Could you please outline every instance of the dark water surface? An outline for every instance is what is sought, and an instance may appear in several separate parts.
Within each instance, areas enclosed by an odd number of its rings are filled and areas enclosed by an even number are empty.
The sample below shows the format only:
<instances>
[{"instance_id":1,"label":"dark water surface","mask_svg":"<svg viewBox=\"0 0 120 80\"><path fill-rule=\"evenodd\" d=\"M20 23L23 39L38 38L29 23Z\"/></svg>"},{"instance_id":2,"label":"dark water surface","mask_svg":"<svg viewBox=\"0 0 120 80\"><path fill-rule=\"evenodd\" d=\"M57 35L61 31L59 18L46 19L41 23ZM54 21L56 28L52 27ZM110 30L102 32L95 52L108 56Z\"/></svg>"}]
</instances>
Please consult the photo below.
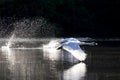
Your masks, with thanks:
<instances>
[{"instance_id":1,"label":"dark water surface","mask_svg":"<svg viewBox=\"0 0 120 80\"><path fill-rule=\"evenodd\" d=\"M96 45L98 46L82 46L82 48L87 54L87 58L85 62L81 62L79 63L75 58L65 51L61 50L47 49L8 49L4 50L0 49L0 80L120 80L120 47L118 46L102 46Z\"/></svg>"}]
</instances>

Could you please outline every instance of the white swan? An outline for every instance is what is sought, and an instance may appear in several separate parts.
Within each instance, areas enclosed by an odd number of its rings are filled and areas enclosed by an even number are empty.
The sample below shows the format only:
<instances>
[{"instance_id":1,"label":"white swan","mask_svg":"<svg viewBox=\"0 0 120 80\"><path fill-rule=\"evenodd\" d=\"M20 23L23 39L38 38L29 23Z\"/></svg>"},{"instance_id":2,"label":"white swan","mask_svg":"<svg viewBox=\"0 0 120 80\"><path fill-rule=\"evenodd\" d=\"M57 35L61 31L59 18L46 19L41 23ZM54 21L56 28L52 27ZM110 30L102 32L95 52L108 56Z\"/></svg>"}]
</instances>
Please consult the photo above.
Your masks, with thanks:
<instances>
[{"instance_id":1,"label":"white swan","mask_svg":"<svg viewBox=\"0 0 120 80\"><path fill-rule=\"evenodd\" d=\"M67 38L63 39L58 41L59 40L53 40L48 43L50 44L44 45L43 44L43 48L47 49L46 48L52 49L50 48L56 48L54 49L58 48L56 49L61 49L65 50L70 53L77 59L81 61L84 61L85 60L87 55L80 47L80 45L97 45L97 43L92 42L86 43L88 42L82 42L75 38Z\"/></svg>"},{"instance_id":2,"label":"white swan","mask_svg":"<svg viewBox=\"0 0 120 80\"><path fill-rule=\"evenodd\" d=\"M67 51L72 54L75 58L81 61L84 61L85 60L87 55L80 47L81 42L78 40L74 38L65 38L67 39L63 39L59 42L61 45L62 46L57 49L60 49L61 48Z\"/></svg>"}]
</instances>

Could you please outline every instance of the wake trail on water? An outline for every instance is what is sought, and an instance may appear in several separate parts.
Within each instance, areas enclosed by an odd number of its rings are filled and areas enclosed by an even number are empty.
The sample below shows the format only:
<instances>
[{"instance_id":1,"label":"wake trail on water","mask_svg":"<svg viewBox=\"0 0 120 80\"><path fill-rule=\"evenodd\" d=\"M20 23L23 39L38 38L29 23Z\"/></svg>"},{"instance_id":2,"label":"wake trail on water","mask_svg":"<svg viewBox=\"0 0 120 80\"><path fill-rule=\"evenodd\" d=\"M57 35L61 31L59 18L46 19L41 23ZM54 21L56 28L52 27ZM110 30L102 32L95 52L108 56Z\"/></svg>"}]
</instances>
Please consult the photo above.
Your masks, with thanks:
<instances>
[{"instance_id":1,"label":"wake trail on water","mask_svg":"<svg viewBox=\"0 0 120 80\"><path fill-rule=\"evenodd\" d=\"M8 48L10 49L14 49L18 50L16 49L20 50L19 49L23 50L27 50L30 49L28 50L35 49L33 50L40 49L44 49L41 47L37 48ZM0 49L4 49L2 48L0 48Z\"/></svg>"}]
</instances>

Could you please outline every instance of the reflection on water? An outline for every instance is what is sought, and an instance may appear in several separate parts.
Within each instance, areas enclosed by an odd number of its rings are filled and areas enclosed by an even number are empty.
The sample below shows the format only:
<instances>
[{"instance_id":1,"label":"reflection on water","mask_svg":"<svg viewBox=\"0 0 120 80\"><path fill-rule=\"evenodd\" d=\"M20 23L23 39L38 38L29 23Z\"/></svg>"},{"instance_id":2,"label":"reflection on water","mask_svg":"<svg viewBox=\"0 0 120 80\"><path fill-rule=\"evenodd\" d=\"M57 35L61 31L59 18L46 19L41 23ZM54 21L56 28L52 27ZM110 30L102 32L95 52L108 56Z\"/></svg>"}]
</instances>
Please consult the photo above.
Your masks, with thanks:
<instances>
[{"instance_id":1,"label":"reflection on water","mask_svg":"<svg viewBox=\"0 0 120 80\"><path fill-rule=\"evenodd\" d=\"M120 64L119 65L120 57L120 47L116 47L90 46L83 46L84 49L88 56L86 62L84 63L78 63L76 59L71 55L67 52L62 50L48 49L31 49L33 48L27 49L9 49L1 50L0 48L0 80L120 80L120 68L119 70Z\"/></svg>"},{"instance_id":2,"label":"reflection on water","mask_svg":"<svg viewBox=\"0 0 120 80\"><path fill-rule=\"evenodd\" d=\"M84 63L79 63L75 65L68 69L64 71L63 75L65 76L63 76L64 78L62 79L67 80L85 80L85 78L86 74L85 76L86 70L86 64Z\"/></svg>"},{"instance_id":3,"label":"reflection on water","mask_svg":"<svg viewBox=\"0 0 120 80\"><path fill-rule=\"evenodd\" d=\"M84 63L82 63L76 64L72 66L73 65L68 66L71 67L67 69L67 70L62 67L65 67L62 59L61 61L63 54L62 55L61 50L52 50L46 49L48 50L36 49L27 50L19 49L7 49L5 50L1 50L1 51L0 55L5 58L1 60L2 62L1 64L7 68L7 70L1 71L2 68L4 68L4 67L0 68L0 73L6 73L4 72L9 71L9 74L7 75L1 76L0 74L0 78L3 77L2 80L7 80L4 78L8 77L11 80L62 80L60 79L67 80L74 80L74 79L78 80L82 77L85 76L86 68ZM69 76L72 75L73 75L73 77ZM5 64L7 65L3 65L3 63ZM73 64L73 62L70 63ZM62 74L61 75L61 76L58 75Z\"/></svg>"},{"instance_id":4,"label":"reflection on water","mask_svg":"<svg viewBox=\"0 0 120 80\"><path fill-rule=\"evenodd\" d=\"M8 75L10 79L13 80L29 80L32 79L30 80L34 79L34 75L37 74L33 71L35 71L34 68L38 68L38 66L34 65L35 63L34 62L35 58L32 52L32 54L29 54L30 51L24 51L18 50L8 49L5 51L4 49L3 54L5 56L6 60L5 59L4 64L6 61L8 69L10 72L10 74L3 77L8 77Z\"/></svg>"}]
</instances>

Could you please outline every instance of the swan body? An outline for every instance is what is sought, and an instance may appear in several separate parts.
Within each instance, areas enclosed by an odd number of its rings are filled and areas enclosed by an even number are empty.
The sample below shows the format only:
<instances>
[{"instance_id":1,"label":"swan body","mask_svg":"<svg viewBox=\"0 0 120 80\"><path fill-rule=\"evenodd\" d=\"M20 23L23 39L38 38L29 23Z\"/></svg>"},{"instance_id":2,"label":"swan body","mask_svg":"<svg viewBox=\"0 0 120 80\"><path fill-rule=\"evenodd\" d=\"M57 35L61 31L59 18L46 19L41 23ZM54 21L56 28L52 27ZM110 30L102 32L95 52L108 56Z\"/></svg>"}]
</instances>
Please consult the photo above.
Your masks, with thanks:
<instances>
[{"instance_id":1,"label":"swan body","mask_svg":"<svg viewBox=\"0 0 120 80\"><path fill-rule=\"evenodd\" d=\"M81 61L84 61L86 58L87 54L80 48L80 43L82 43L78 40L74 38L65 38L67 39L62 39L59 43L61 44L61 48L64 50L65 50L70 53L77 59ZM60 48L59 46L58 50Z\"/></svg>"}]
</instances>

